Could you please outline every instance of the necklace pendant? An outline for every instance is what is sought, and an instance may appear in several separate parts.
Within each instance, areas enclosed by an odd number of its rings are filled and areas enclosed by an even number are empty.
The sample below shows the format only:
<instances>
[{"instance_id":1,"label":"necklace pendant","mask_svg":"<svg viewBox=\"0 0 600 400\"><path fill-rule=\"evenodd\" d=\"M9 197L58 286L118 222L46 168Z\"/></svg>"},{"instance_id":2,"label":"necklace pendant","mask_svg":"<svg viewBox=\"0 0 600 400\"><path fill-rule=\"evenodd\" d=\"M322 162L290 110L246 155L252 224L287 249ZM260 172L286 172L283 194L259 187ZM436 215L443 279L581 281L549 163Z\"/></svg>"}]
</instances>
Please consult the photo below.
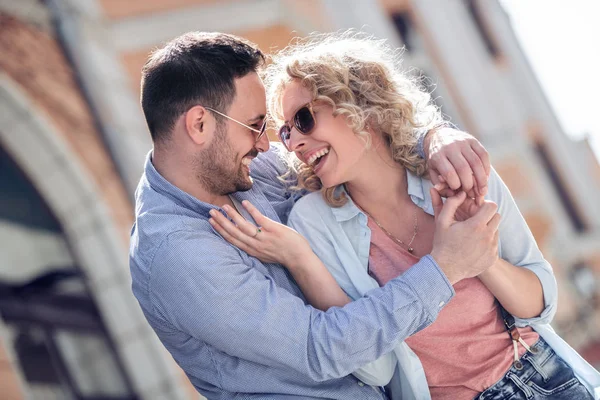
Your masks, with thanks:
<instances>
[{"instance_id":1,"label":"necklace pendant","mask_svg":"<svg viewBox=\"0 0 600 400\"><path fill-rule=\"evenodd\" d=\"M414 252L414 248L410 247L407 248L408 252L412 254Z\"/></svg>"}]
</instances>

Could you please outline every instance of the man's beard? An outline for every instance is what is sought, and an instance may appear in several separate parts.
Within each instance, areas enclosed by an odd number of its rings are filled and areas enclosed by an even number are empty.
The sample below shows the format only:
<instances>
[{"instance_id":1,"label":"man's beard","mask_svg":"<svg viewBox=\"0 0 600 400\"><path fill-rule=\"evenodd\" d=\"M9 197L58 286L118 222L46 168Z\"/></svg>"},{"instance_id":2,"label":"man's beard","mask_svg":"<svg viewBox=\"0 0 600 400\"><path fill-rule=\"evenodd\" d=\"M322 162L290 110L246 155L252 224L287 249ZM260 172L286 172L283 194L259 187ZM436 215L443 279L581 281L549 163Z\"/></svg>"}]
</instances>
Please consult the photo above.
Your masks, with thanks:
<instances>
[{"instance_id":1,"label":"man's beard","mask_svg":"<svg viewBox=\"0 0 600 400\"><path fill-rule=\"evenodd\" d=\"M246 191L251 189L253 183L251 178L248 177L244 167L240 161L236 160L236 155L228 139L227 131L225 126L219 124L215 133L215 137L210 146L198 154L194 162L197 177L201 185L210 193L217 195L226 195L240 191ZM259 152L254 148L244 156L256 156Z\"/></svg>"}]
</instances>

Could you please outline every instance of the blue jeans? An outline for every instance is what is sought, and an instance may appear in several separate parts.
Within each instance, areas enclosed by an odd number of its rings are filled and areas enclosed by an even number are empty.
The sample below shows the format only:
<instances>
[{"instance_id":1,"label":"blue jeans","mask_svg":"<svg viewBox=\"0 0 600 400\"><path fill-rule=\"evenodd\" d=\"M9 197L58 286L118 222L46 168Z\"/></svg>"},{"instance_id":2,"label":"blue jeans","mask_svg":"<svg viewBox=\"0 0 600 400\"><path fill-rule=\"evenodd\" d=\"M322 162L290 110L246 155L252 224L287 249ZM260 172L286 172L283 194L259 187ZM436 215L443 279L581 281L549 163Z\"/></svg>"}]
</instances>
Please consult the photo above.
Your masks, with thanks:
<instances>
[{"instance_id":1,"label":"blue jeans","mask_svg":"<svg viewBox=\"0 0 600 400\"><path fill-rule=\"evenodd\" d=\"M568 400L593 400L592 396L583 385L575 376L572 370L553 350L541 337L532 347L533 353L527 352L521 358L522 368L518 369L513 365L499 381L476 397L477 400L514 400L545 399Z\"/></svg>"}]
</instances>

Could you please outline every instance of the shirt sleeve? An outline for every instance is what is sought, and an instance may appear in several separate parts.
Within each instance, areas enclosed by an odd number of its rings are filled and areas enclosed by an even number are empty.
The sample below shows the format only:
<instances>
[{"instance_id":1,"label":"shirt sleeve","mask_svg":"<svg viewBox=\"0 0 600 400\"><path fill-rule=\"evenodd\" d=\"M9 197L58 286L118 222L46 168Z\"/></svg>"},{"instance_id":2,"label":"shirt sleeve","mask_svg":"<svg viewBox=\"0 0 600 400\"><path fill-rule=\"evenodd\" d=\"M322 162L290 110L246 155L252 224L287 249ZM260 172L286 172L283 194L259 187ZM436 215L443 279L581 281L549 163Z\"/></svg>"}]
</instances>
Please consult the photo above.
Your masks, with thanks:
<instances>
[{"instance_id":1,"label":"shirt sleeve","mask_svg":"<svg viewBox=\"0 0 600 400\"><path fill-rule=\"evenodd\" d=\"M447 128L458 129L457 126L449 121L442 121L431 126L415 129L414 133L417 138L416 152L422 159L426 158L424 146L424 142L427 134L431 129L436 129Z\"/></svg>"},{"instance_id":2,"label":"shirt sleeve","mask_svg":"<svg viewBox=\"0 0 600 400\"><path fill-rule=\"evenodd\" d=\"M442 277L423 278L425 271L432 268L433 260L425 258L404 275L390 282L383 288L372 291L369 295L342 308L334 307L325 313L306 305L302 300L276 284L271 277L249 264L238 250L214 234L205 232L178 231L170 234L157 251L151 266L152 271L149 289L154 314L177 329L232 356L269 366L292 369L316 381L320 381L342 377L391 351L398 342L431 324L437 315L438 309L421 299ZM440 298L440 293L431 297Z\"/></svg>"},{"instance_id":3,"label":"shirt sleeve","mask_svg":"<svg viewBox=\"0 0 600 400\"><path fill-rule=\"evenodd\" d=\"M516 324L521 327L536 324L550 323L556 313L557 305L557 283L550 264L543 256L525 220L519 210L509 190L495 170L492 169L488 184L489 192L489 198L498 204L498 212L501 216L501 223L499 227L499 247L500 257L513 265L529 269L538 277L543 289L544 302L545 308L539 316L525 319L515 317Z\"/></svg>"}]
</instances>

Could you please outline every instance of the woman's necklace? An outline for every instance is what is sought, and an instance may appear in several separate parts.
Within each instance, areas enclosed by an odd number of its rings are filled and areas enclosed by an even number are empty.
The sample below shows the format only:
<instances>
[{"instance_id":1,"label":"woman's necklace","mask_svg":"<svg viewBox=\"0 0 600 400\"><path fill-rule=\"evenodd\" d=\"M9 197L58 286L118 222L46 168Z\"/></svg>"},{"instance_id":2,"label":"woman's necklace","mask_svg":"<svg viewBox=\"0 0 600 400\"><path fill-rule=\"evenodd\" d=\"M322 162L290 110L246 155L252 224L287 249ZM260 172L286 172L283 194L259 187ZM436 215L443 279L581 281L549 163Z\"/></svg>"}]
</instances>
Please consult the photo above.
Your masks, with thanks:
<instances>
[{"instance_id":1,"label":"woman's necklace","mask_svg":"<svg viewBox=\"0 0 600 400\"><path fill-rule=\"evenodd\" d=\"M387 230L371 215L354 201L354 202L368 217L372 219L379 228L391 239L398 244L407 247L408 252L412 254L414 253L414 249L412 246L412 244L417 235L418 231L418 226L417 211L415 208L413 213L414 217L414 221L413 234L408 244L403 241L395 236ZM346 185L344 188L349 196L351 198L351 194Z\"/></svg>"},{"instance_id":2,"label":"woman's necklace","mask_svg":"<svg viewBox=\"0 0 600 400\"><path fill-rule=\"evenodd\" d=\"M406 247L409 253L414 254L414 249L412 246L412 244L417 235L418 231L418 225L417 212L415 208L413 215L414 215L414 221L413 234L409 242L407 243L398 238L391 233L387 230L371 215L363 209L362 211L370 218L374 221L377 226L391 239L397 243Z\"/></svg>"}]
</instances>

